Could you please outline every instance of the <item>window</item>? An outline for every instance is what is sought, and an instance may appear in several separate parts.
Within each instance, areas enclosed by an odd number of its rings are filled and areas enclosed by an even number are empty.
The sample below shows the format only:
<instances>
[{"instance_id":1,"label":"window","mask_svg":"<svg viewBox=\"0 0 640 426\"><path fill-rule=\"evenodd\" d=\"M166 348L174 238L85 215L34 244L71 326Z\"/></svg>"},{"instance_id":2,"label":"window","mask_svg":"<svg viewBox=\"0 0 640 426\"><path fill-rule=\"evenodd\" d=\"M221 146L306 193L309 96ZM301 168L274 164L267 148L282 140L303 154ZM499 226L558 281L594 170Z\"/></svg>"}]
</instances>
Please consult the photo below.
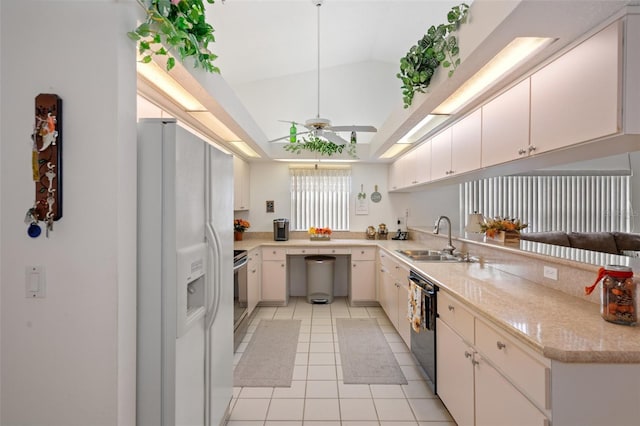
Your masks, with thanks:
<instances>
[{"instance_id":1,"label":"window","mask_svg":"<svg viewBox=\"0 0 640 426\"><path fill-rule=\"evenodd\" d=\"M291 184L291 214L290 225L292 230L305 231L312 227L328 227L333 230L344 231L349 231L349 200L351 184L351 168L331 169L326 168L314 169L290 168Z\"/></svg>"},{"instance_id":2,"label":"window","mask_svg":"<svg viewBox=\"0 0 640 426\"><path fill-rule=\"evenodd\" d=\"M508 176L491 178L460 184L461 208L461 224L465 223L467 214L477 211L488 217L500 216L520 219L529 225L525 232L563 231L570 232L590 232L613 231L630 232L632 228L631 187L629 176Z\"/></svg>"}]
</instances>

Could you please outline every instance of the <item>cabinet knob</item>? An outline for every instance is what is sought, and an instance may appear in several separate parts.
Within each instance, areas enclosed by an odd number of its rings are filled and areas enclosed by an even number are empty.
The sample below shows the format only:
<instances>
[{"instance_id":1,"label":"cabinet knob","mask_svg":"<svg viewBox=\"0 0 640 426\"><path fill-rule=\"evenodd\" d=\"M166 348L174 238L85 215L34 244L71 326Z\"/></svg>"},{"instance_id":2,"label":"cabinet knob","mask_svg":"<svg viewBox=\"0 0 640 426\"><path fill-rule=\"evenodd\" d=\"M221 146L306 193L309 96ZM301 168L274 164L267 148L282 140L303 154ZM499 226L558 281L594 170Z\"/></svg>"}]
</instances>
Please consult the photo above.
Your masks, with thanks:
<instances>
[{"instance_id":1,"label":"cabinet knob","mask_svg":"<svg viewBox=\"0 0 640 426\"><path fill-rule=\"evenodd\" d=\"M528 147L529 152L533 152L536 151L537 147L532 145Z\"/></svg>"},{"instance_id":2,"label":"cabinet knob","mask_svg":"<svg viewBox=\"0 0 640 426\"><path fill-rule=\"evenodd\" d=\"M473 366L480 364L478 363L480 362L474 359L471 360Z\"/></svg>"},{"instance_id":3,"label":"cabinet knob","mask_svg":"<svg viewBox=\"0 0 640 426\"><path fill-rule=\"evenodd\" d=\"M518 152L519 155L523 155L527 153L528 152L524 149L520 149Z\"/></svg>"},{"instance_id":4,"label":"cabinet knob","mask_svg":"<svg viewBox=\"0 0 640 426\"><path fill-rule=\"evenodd\" d=\"M254 269L250 272L255 273L256 273L256 269Z\"/></svg>"},{"instance_id":5,"label":"cabinet knob","mask_svg":"<svg viewBox=\"0 0 640 426\"><path fill-rule=\"evenodd\" d=\"M507 346L502 342L500 341L497 341L497 347L500 351L501 350Z\"/></svg>"},{"instance_id":6,"label":"cabinet knob","mask_svg":"<svg viewBox=\"0 0 640 426\"><path fill-rule=\"evenodd\" d=\"M361 254L364 254L366 252L363 250L361 250Z\"/></svg>"},{"instance_id":7,"label":"cabinet knob","mask_svg":"<svg viewBox=\"0 0 640 426\"><path fill-rule=\"evenodd\" d=\"M454 311L455 307L451 305L448 305L448 310L450 311Z\"/></svg>"},{"instance_id":8,"label":"cabinet knob","mask_svg":"<svg viewBox=\"0 0 640 426\"><path fill-rule=\"evenodd\" d=\"M285 264L281 264L281 267L285 267Z\"/></svg>"},{"instance_id":9,"label":"cabinet knob","mask_svg":"<svg viewBox=\"0 0 640 426\"><path fill-rule=\"evenodd\" d=\"M306 253L306 249L305 251L303 248L302 253Z\"/></svg>"},{"instance_id":10,"label":"cabinet knob","mask_svg":"<svg viewBox=\"0 0 640 426\"><path fill-rule=\"evenodd\" d=\"M468 351L466 351L464 352L465 358L471 358L472 356L472 354Z\"/></svg>"},{"instance_id":11,"label":"cabinet knob","mask_svg":"<svg viewBox=\"0 0 640 426\"><path fill-rule=\"evenodd\" d=\"M334 249L333 248L332 253L335 253L337 251Z\"/></svg>"},{"instance_id":12,"label":"cabinet knob","mask_svg":"<svg viewBox=\"0 0 640 426\"><path fill-rule=\"evenodd\" d=\"M273 252L274 256L276 253L275 249Z\"/></svg>"},{"instance_id":13,"label":"cabinet knob","mask_svg":"<svg viewBox=\"0 0 640 426\"><path fill-rule=\"evenodd\" d=\"M355 268L357 266L354 262L353 267Z\"/></svg>"}]
</instances>

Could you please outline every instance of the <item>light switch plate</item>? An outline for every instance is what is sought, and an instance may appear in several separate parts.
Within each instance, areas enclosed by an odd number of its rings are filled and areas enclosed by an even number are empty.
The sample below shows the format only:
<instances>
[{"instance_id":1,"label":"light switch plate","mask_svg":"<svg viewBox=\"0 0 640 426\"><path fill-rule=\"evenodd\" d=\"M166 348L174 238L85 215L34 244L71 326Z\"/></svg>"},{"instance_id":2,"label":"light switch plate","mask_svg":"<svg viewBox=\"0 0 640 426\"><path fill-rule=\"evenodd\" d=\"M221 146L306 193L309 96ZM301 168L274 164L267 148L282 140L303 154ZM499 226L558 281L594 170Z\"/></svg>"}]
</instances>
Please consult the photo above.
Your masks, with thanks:
<instances>
[{"instance_id":1,"label":"light switch plate","mask_svg":"<svg viewBox=\"0 0 640 426\"><path fill-rule=\"evenodd\" d=\"M45 298L45 271L43 266L25 266L25 298Z\"/></svg>"},{"instance_id":2,"label":"light switch plate","mask_svg":"<svg viewBox=\"0 0 640 426\"><path fill-rule=\"evenodd\" d=\"M558 272L557 268L546 266L544 266L543 271L543 273L544 277L553 280L558 280Z\"/></svg>"}]
</instances>

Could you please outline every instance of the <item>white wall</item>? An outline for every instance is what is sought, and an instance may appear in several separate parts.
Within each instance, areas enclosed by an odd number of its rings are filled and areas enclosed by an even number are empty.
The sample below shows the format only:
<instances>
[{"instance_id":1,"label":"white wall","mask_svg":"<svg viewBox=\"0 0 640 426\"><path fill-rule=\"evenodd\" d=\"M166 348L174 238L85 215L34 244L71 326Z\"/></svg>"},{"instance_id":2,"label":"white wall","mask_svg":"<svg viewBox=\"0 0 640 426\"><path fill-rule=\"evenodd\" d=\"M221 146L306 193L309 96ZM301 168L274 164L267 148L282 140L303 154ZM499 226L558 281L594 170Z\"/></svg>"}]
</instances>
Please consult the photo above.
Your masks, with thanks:
<instances>
[{"instance_id":1,"label":"white wall","mask_svg":"<svg viewBox=\"0 0 640 426\"><path fill-rule=\"evenodd\" d=\"M136 209L135 45L126 38L126 32L135 26L136 2L94 1L59 1L1 0L1 50L0 183L1 315L1 423L5 425L132 425L135 419L135 367ZM34 198L34 186L30 174L30 133L34 120L34 97L40 93L57 93L63 100L64 217L56 223L50 238L29 239L23 219ZM26 265L42 265L46 271L46 299L25 299L25 269Z\"/></svg>"},{"instance_id":2,"label":"white wall","mask_svg":"<svg viewBox=\"0 0 640 426\"><path fill-rule=\"evenodd\" d=\"M396 213L395 207L387 193L387 164L352 164L352 190L350 210L350 230L354 232L365 232L367 227L371 225L376 227L381 223L387 224L390 230L396 229L396 219L405 213ZM275 162L270 163L262 162L254 162L250 164L251 173L251 197L250 202L251 208L249 213L237 213L236 217L246 218L251 222L251 232L271 232L273 228L273 220L279 218L289 218L291 202L289 176L289 167L287 163ZM370 200L370 195L374 190L374 185L378 185L378 190L382 195L382 200L378 203L369 202L369 215L355 215L355 200L361 184L365 186L363 191L367 193L367 199ZM266 213L265 203L268 199L275 201L275 213ZM393 194L403 198L408 194ZM400 212L404 210L396 210Z\"/></svg>"}]
</instances>

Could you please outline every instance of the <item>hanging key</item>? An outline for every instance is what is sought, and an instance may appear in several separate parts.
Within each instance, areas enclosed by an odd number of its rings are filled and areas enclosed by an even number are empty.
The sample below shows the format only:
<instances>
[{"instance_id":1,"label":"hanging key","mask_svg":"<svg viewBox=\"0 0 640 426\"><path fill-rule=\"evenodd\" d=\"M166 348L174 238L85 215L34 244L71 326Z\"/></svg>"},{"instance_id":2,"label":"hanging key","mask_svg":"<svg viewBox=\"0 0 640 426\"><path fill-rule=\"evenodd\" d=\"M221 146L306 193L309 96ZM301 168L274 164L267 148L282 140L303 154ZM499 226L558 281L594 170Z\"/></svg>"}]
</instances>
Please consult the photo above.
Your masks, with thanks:
<instances>
[{"instance_id":1,"label":"hanging key","mask_svg":"<svg viewBox=\"0 0 640 426\"><path fill-rule=\"evenodd\" d=\"M49 232L52 231L53 231L53 219L54 218L50 217L47 219L46 226L46 234L45 232L46 238L49 238Z\"/></svg>"}]
</instances>

